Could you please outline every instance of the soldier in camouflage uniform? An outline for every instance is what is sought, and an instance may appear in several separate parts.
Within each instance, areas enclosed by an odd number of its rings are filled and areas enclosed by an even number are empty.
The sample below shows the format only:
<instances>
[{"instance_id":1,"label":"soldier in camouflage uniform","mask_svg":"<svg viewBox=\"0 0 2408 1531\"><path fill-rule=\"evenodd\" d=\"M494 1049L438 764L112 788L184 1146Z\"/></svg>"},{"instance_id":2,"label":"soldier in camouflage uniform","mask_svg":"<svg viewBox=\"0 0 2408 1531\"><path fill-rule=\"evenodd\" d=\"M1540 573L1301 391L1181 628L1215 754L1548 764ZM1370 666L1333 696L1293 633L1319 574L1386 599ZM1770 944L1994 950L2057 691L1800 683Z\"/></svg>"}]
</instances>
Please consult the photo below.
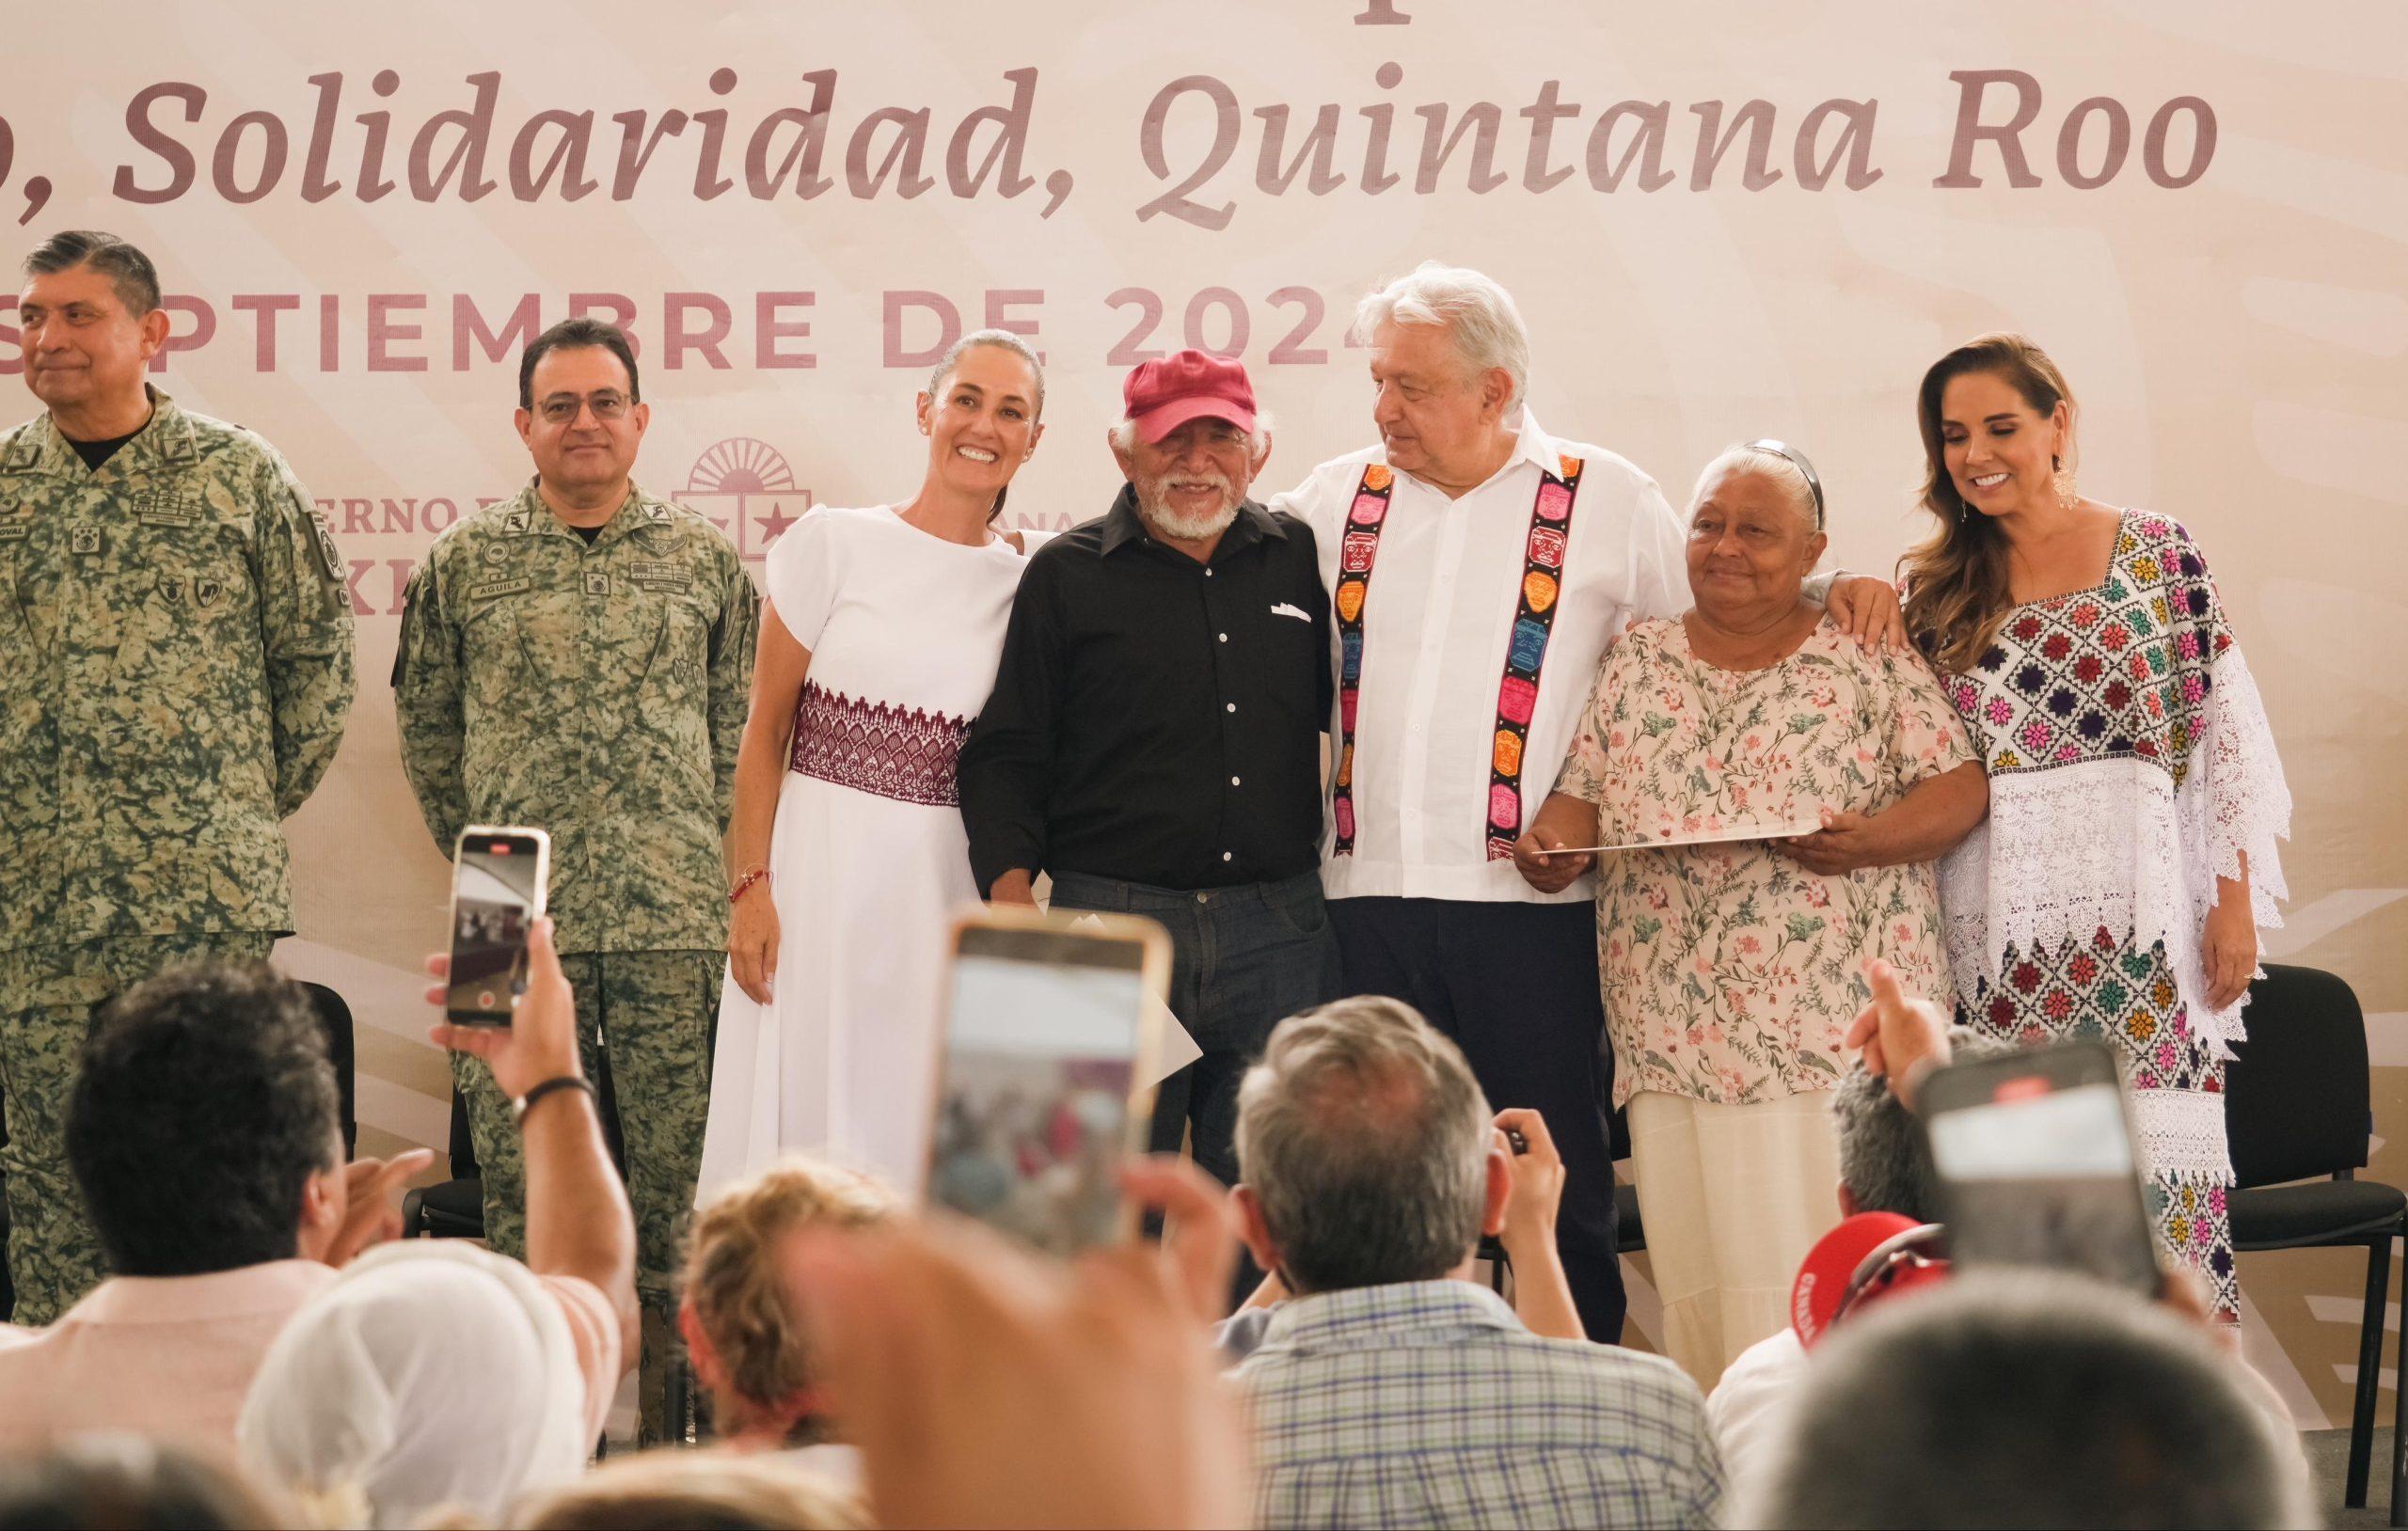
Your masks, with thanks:
<instances>
[{"instance_id":1,"label":"soldier in camouflage uniform","mask_svg":"<svg viewBox=\"0 0 2408 1531\"><path fill-rule=\"evenodd\" d=\"M695 1192L708 1097L710 1041L723 971L728 895L721 845L751 679L757 622L757 597L730 540L697 514L642 493L628 477L648 416L625 337L603 322L572 319L536 338L522 358L518 427L539 469L535 482L438 536L409 585L394 676L404 761L433 835L448 855L467 823L540 827L552 836L550 910L577 1001L589 1076L597 1048L607 1048L639 1237L638 1286L644 1312L644 1434L657 1440L663 1360L672 1350L674 1274ZM523 1160L509 1110L483 1068L455 1055L454 1077L467 1099L483 1180L486 1237L497 1250L524 1255Z\"/></svg>"},{"instance_id":2,"label":"soldier in camouflage uniform","mask_svg":"<svg viewBox=\"0 0 2408 1531\"><path fill-rule=\"evenodd\" d=\"M288 851L278 825L310 795L333 759L354 695L354 626L341 562L306 492L277 451L251 432L184 411L145 383L144 367L167 334L154 267L137 249L104 233L60 233L29 256L20 310L26 380L47 413L0 436L0 1087L9 1141L0 1154L10 1220L8 1257L19 1324L49 1323L106 1273L64 1158L63 1116L94 1007L174 960L201 954L261 960L293 925Z\"/></svg>"}]
</instances>

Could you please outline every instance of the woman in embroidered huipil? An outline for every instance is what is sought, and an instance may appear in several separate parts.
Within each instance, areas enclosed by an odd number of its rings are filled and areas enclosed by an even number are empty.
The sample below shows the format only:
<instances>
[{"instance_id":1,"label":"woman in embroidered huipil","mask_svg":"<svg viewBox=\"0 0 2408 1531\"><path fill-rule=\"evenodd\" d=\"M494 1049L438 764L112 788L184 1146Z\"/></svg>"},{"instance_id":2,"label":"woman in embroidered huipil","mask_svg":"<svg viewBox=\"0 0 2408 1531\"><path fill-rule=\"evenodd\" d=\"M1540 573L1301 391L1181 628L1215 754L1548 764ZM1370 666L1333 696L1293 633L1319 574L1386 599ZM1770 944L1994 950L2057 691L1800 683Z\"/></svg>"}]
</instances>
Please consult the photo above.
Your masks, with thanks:
<instances>
[{"instance_id":1,"label":"woman in embroidered huipil","mask_svg":"<svg viewBox=\"0 0 2408 1531\"><path fill-rule=\"evenodd\" d=\"M929 452L920 491L902 506L811 510L771 546L752 702L739 754L728 849L733 911L701 1177L703 1192L760 1169L788 1150L813 1149L907 1186L925 1170L945 929L952 911L975 900L955 781L958 749L991 686L1023 558L1018 540L990 525L1010 479L1038 443L1043 380L1026 341L1002 331L977 331L948 351L916 406Z\"/></svg>"},{"instance_id":2,"label":"woman in embroidered huipil","mask_svg":"<svg viewBox=\"0 0 2408 1531\"><path fill-rule=\"evenodd\" d=\"M1591 858L1548 847L1647 844L1599 858L1595 917L1617 1104L1626 1103L1667 1353L1709 1389L1733 1355L1783 1327L1795 1271L1833 1217L1838 1147L1824 1107L1845 1066L1840 1038L1870 994L1867 965L1887 960L1908 983L1938 984L1946 970L1932 859L1965 836L1984 812L1984 777L1939 683L1913 655L1865 651L1802 596L1802 582L1824 550L1819 486L1793 448L1756 442L1725 453L1705 469L1692 504L1686 562L1693 607L1683 618L1639 622L1608 651L1552 795L1515 848L1516 863L1536 885L1570 880Z\"/></svg>"},{"instance_id":3,"label":"woman in embroidered huipil","mask_svg":"<svg viewBox=\"0 0 2408 1531\"><path fill-rule=\"evenodd\" d=\"M2225 1195L2232 1180L2225 1136L2222 1082L2257 960L2258 926L2274 924L2283 885L2275 841L2288 836L2290 802L2265 714L2198 547L2172 519L2084 499L2073 489L2074 401L2054 362L2021 336L1990 334L1948 353L1925 374L1917 403L1927 470L1923 502L1941 529L1904 560L1909 631L1940 668L1991 778L1989 821L1941 864L1941 892L1959 1018L2017 1041L2099 1038L2116 1049L2128 1082L2160 1235L2172 1254L2210 1281L2217 1316L2237 1322L2239 1298Z\"/></svg>"}]
</instances>

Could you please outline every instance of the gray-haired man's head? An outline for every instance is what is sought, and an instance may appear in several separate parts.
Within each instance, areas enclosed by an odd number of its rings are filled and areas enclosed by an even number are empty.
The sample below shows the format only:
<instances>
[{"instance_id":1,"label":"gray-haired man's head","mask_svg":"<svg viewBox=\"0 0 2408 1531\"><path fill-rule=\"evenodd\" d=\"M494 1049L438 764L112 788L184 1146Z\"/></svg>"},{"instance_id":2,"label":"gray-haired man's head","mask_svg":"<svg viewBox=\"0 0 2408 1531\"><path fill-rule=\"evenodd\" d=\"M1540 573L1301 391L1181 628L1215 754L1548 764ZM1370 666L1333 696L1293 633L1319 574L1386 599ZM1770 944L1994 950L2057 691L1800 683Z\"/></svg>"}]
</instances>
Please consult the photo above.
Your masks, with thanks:
<instances>
[{"instance_id":1,"label":"gray-haired man's head","mask_svg":"<svg viewBox=\"0 0 2408 1531\"><path fill-rule=\"evenodd\" d=\"M1830 1109L1838 1144L1845 1213L1889 1212L1925 1223L1941 1220L1938 1178L1915 1116L1895 1097L1886 1078L1866 1073L1861 1065L1849 1069L1832 1094ZM1953 1061L1964 1061L2001 1056L2019 1050L2013 1044L1963 1026L1952 1026L1947 1033Z\"/></svg>"},{"instance_id":2,"label":"gray-haired man's head","mask_svg":"<svg viewBox=\"0 0 2408 1531\"><path fill-rule=\"evenodd\" d=\"M1235 1140L1244 1187L1256 1205L1284 1280L1298 1294L1442 1278L1470 1255L1481 1236L1489 1200L1492 1113L1461 1051L1409 1006L1388 998L1360 997L1327 1004L1284 1020L1242 1084Z\"/></svg>"},{"instance_id":3,"label":"gray-haired man's head","mask_svg":"<svg viewBox=\"0 0 2408 1531\"><path fill-rule=\"evenodd\" d=\"M1961 1273L1939 1289L1866 1311L1816 1350L1756 1497L1735 1523L1859 1528L1993 1525L2268 1527L2317 1524L2299 1446L2243 1389L2238 1357L2220 1351L2197 1325L2159 1304L2070 1273Z\"/></svg>"}]
</instances>

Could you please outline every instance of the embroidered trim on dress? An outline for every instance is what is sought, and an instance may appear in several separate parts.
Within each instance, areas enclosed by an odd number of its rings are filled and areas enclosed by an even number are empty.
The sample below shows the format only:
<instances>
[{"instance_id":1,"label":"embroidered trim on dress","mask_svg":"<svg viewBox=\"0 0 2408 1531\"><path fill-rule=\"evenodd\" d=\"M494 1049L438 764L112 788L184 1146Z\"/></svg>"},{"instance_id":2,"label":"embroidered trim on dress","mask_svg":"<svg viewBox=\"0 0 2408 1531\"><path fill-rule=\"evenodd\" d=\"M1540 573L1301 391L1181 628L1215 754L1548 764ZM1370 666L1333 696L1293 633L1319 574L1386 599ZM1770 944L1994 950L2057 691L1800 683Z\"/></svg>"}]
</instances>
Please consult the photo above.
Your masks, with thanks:
<instances>
[{"instance_id":1,"label":"embroidered trim on dress","mask_svg":"<svg viewBox=\"0 0 2408 1531\"><path fill-rule=\"evenodd\" d=\"M850 698L807 681L797 711L790 765L793 771L875 796L927 806L958 806L957 768L960 750L974 719Z\"/></svg>"},{"instance_id":2,"label":"embroidered trim on dress","mask_svg":"<svg viewBox=\"0 0 2408 1531\"><path fill-rule=\"evenodd\" d=\"M2141 1149L2143 1174L2177 1184L2230 1187L2235 1178L2226 1145L2224 1096L2217 1093L2180 1089L2134 1089L2127 1092Z\"/></svg>"},{"instance_id":3,"label":"embroidered trim on dress","mask_svg":"<svg viewBox=\"0 0 2408 1531\"><path fill-rule=\"evenodd\" d=\"M2280 926L2276 900L2288 895L2276 841L2289 836L2291 807L2258 693L2237 647L2219 656L2192 764L2179 788L2159 763L2129 755L1991 776L1989 815L1939 866L1951 966L1960 993L1971 996L1978 979L1995 980L2005 949L2054 948L2104 927L2146 949L2161 941L2194 1025L2221 1059L2243 1037L2246 996L2224 1011L2210 1007L2200 939L2204 920L2217 899L2217 876L2237 875L2242 851L2249 856L2255 922L2262 928Z\"/></svg>"}]
</instances>

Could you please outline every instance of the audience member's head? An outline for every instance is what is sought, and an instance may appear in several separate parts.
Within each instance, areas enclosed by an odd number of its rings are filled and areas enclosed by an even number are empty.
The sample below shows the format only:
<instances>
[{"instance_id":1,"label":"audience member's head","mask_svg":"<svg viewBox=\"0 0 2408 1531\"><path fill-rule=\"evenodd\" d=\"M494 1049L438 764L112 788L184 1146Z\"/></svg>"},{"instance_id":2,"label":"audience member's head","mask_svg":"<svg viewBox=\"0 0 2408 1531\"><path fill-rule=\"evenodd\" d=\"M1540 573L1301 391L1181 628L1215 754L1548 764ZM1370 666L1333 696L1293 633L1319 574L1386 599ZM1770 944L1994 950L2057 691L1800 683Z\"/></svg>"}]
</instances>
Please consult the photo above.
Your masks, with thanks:
<instances>
[{"instance_id":1,"label":"audience member's head","mask_svg":"<svg viewBox=\"0 0 2408 1531\"><path fill-rule=\"evenodd\" d=\"M784 1436L823 1413L804 1320L782 1277L781 1250L807 1230L862 1228L896 1216L900 1204L882 1185L850 1170L798 1157L787 1160L713 1198L693 1219L680 1323L697 1376L712 1395L719 1429L726 1436Z\"/></svg>"},{"instance_id":2,"label":"audience member's head","mask_svg":"<svg viewBox=\"0 0 2408 1531\"><path fill-rule=\"evenodd\" d=\"M1840 1207L1844 1217L1865 1212L1892 1212L1919 1223L1941 1221L1938 1178L1915 1115L1896 1097L1886 1079L1858 1066L1847 1070L1833 1092L1830 1108L1837 1138L1841 1174ZM2018 1050L2014 1044L1962 1026L1952 1026L1946 1032L1952 1062L2004 1055Z\"/></svg>"},{"instance_id":3,"label":"audience member's head","mask_svg":"<svg viewBox=\"0 0 2408 1531\"><path fill-rule=\"evenodd\" d=\"M2077 1276L2020 1271L1965 1274L1914 1301L1877 1308L1834 1334L1810 1367L1758 1501L1743 1523L1781 1526L1936 1527L1979 1525L2285 1526L2315 1523L2301 1457L2242 1389L2237 1360L2162 1305Z\"/></svg>"},{"instance_id":4,"label":"audience member's head","mask_svg":"<svg viewBox=\"0 0 2408 1531\"><path fill-rule=\"evenodd\" d=\"M306 990L260 965L202 961L174 968L132 988L103 1010L87 1045L67 1111L66 1144L70 1164L114 1271L132 1277L193 1275L320 1254L342 1224L346 1203L337 1088L321 1028Z\"/></svg>"},{"instance_id":5,"label":"audience member's head","mask_svg":"<svg viewBox=\"0 0 2408 1531\"><path fill-rule=\"evenodd\" d=\"M860 1531L872 1523L857 1499L797 1467L773 1460L739 1458L715 1451L663 1450L604 1463L572 1485L531 1498L510 1521L518 1531L645 1531L657 1527L677 1527L689 1531Z\"/></svg>"},{"instance_id":6,"label":"audience member's head","mask_svg":"<svg viewBox=\"0 0 2408 1531\"><path fill-rule=\"evenodd\" d=\"M264 1475L305 1492L330 1497L353 1489L365 1497L377 1524L403 1523L437 1508L453 1507L491 1520L524 1492L572 1478L587 1460L586 1383L566 1318L534 1274L514 1260L446 1239L384 1246L351 1263L285 1327L268 1352L242 1413L236 1433L246 1458Z\"/></svg>"},{"instance_id":7,"label":"audience member's head","mask_svg":"<svg viewBox=\"0 0 2408 1531\"><path fill-rule=\"evenodd\" d=\"M0 1531L29 1531L36 1527L62 1531L230 1531L249 1527L282 1527L298 1523L290 1508L224 1466L164 1444L127 1433L80 1436L39 1454L0 1457Z\"/></svg>"},{"instance_id":8,"label":"audience member's head","mask_svg":"<svg viewBox=\"0 0 2408 1531\"><path fill-rule=\"evenodd\" d=\"M1254 1257L1298 1294L1443 1278L1465 1265L1483 1232L1497 1226L1511 1185L1511 1165L1492 1161L1492 1113L1462 1053L1408 1005L1385 998L1359 996L1304 1012L1282 1022L1242 1084L1235 1138L1243 1183L1236 1199Z\"/></svg>"}]
</instances>

